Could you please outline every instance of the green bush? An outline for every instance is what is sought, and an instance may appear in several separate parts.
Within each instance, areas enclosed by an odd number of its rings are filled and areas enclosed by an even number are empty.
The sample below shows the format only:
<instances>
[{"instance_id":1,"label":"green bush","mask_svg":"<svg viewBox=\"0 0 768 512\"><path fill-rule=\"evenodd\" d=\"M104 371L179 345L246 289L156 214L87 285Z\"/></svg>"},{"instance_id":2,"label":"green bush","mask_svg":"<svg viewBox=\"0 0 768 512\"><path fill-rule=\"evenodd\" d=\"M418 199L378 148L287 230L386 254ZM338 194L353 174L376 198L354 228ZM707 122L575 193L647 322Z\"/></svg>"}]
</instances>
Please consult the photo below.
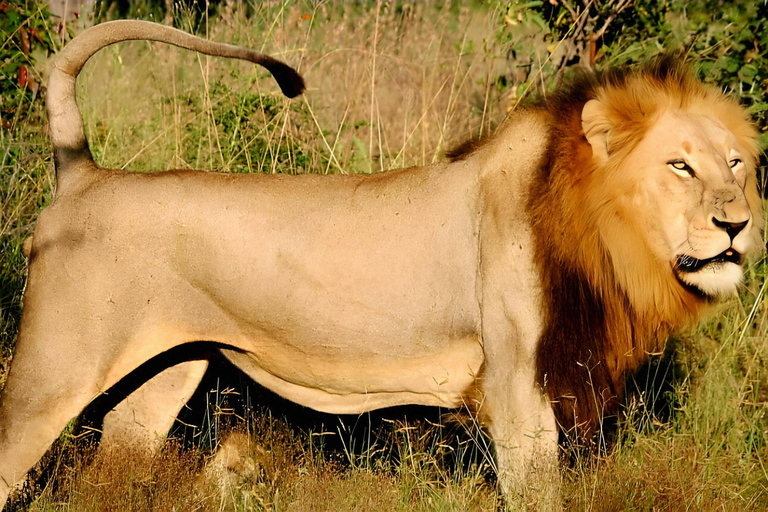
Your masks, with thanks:
<instances>
[{"instance_id":1,"label":"green bush","mask_svg":"<svg viewBox=\"0 0 768 512\"><path fill-rule=\"evenodd\" d=\"M760 130L763 146L768 145L768 4L759 1L747 2L736 0L669 0L661 2L641 0L632 11L627 11L611 37L606 39L601 50L605 56L605 65L636 62L665 50L680 50L695 64L700 78L738 96L750 110Z\"/></svg>"},{"instance_id":2,"label":"green bush","mask_svg":"<svg viewBox=\"0 0 768 512\"><path fill-rule=\"evenodd\" d=\"M42 79L39 71L36 67L38 58L42 63L54 48L55 33L52 29L51 15L39 1L10 2L2 1L0 5L0 77L0 119L3 129L10 129L17 125L19 120L29 112L31 104L37 99Z\"/></svg>"},{"instance_id":3,"label":"green bush","mask_svg":"<svg viewBox=\"0 0 768 512\"><path fill-rule=\"evenodd\" d=\"M211 86L211 96L220 99L210 108L220 139L220 156L229 172L282 172L301 173L310 171L309 150L305 146L303 137L288 137L280 134L285 130L286 114L283 97L256 92L234 90L226 82L219 80ZM295 131L312 127L312 118L301 101L288 102L289 113L297 118ZM189 124L186 128L188 139L195 140L202 136L199 125ZM203 115L206 107L199 101L193 101L190 109L198 115ZM202 168L215 167L217 162L200 162ZM193 148L188 148L187 161L193 161Z\"/></svg>"}]
</instances>

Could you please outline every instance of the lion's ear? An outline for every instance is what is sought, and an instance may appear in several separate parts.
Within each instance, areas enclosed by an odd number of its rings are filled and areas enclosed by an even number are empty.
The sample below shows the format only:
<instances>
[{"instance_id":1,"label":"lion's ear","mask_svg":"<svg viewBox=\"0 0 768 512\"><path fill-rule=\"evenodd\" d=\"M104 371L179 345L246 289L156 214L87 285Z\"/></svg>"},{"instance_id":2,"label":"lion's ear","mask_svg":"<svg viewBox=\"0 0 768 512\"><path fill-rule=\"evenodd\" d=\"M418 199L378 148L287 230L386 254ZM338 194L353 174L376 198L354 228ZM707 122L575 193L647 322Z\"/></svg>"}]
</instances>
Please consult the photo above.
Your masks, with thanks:
<instances>
[{"instance_id":1,"label":"lion's ear","mask_svg":"<svg viewBox=\"0 0 768 512\"><path fill-rule=\"evenodd\" d=\"M610 129L610 122L604 106L600 101L592 99L588 101L583 107L581 119L584 133L587 140L591 146L593 151L593 155L598 162L602 163L608 159L608 141Z\"/></svg>"}]
</instances>

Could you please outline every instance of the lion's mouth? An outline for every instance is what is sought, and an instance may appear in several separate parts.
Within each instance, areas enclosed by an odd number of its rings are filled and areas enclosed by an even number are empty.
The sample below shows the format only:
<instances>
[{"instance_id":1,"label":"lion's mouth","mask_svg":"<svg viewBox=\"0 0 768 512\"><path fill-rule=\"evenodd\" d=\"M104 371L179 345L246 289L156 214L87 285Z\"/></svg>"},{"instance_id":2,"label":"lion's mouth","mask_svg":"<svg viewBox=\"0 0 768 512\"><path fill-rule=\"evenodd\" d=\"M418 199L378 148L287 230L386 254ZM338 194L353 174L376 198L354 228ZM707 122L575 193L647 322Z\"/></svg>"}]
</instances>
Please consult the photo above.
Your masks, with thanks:
<instances>
[{"instance_id":1,"label":"lion's mouth","mask_svg":"<svg viewBox=\"0 0 768 512\"><path fill-rule=\"evenodd\" d=\"M700 259L687 255L681 255L676 258L675 266L678 270L689 273L697 272L708 265L719 263L730 263L741 264L742 255L730 247L729 249L711 258L705 259Z\"/></svg>"}]
</instances>

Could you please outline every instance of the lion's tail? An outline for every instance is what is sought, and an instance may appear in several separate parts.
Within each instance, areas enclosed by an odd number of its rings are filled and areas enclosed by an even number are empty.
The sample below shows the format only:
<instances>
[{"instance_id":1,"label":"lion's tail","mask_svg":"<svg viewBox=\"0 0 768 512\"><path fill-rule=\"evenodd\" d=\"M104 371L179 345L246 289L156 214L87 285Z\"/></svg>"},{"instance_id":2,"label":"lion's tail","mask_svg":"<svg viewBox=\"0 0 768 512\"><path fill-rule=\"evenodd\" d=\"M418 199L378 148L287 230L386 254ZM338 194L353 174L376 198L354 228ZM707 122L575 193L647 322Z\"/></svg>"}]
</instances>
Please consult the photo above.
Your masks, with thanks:
<instances>
[{"instance_id":1,"label":"lion's tail","mask_svg":"<svg viewBox=\"0 0 768 512\"><path fill-rule=\"evenodd\" d=\"M148 40L162 42L209 55L247 60L260 65L270 71L287 97L291 98L303 93L305 86L302 77L291 67L266 55L242 47L208 41L173 28L149 22L129 20L104 23L87 29L71 41L54 59L50 72L47 96L47 107L59 189L66 185L67 175L87 172L96 167L89 150L83 127L83 121L76 102L76 78L86 61L101 48L125 40Z\"/></svg>"}]
</instances>

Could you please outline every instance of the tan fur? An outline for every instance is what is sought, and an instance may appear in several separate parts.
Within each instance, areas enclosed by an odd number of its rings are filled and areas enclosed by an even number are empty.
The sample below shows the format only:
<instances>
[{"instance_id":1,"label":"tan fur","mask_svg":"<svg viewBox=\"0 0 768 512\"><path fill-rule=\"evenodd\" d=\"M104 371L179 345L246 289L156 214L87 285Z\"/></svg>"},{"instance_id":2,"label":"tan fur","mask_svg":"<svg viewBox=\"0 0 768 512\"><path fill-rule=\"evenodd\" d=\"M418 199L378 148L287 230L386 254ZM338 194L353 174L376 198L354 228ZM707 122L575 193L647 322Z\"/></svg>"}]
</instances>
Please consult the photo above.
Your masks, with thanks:
<instances>
[{"instance_id":1,"label":"tan fur","mask_svg":"<svg viewBox=\"0 0 768 512\"><path fill-rule=\"evenodd\" d=\"M561 424L592 422L621 393L622 379L669 330L695 315L706 300L693 284L720 294L736 285L732 265L725 279L706 260L720 253L727 228L706 215L744 214L743 188L754 200L754 146L747 123L723 118L724 131L702 117L678 117L683 108L654 95L655 115L630 123L639 114L619 98L629 82L586 82L549 108L524 109L505 122L495 135L454 163L397 170L371 176L320 176L228 175L188 170L145 174L99 168L89 156L74 98L74 77L84 61L103 44L151 33L157 41L174 40L161 28L128 22L76 38L66 55L80 63L51 76L49 107L60 185L52 205L41 214L33 236L24 311L18 344L0 407L0 504L70 419L94 399L137 377L152 378L163 360L173 374L160 374L119 406L108 425L139 415L160 429L187 394L203 363L184 366L176 358L181 354L199 361L201 350L218 350L255 380L286 398L321 411L355 413L405 403L457 407L471 399L479 408L493 442L501 489L543 509L558 507L556 410ZM691 132L690 149L707 149L700 180L688 181L655 160L645 143ZM750 154L734 183L721 169L729 135ZM686 228L672 213L677 210L699 228L690 231L691 259L684 260L663 241L677 239ZM757 202L752 202L753 218L732 244L744 251L755 245ZM587 363L603 400L586 401L589 385L577 363ZM217 50L184 37L186 47L218 55ZM680 273L698 263L711 274ZM112 440L132 429L117 425ZM565 394L578 398L567 409ZM151 410L154 403L166 404L165 411Z\"/></svg>"}]
</instances>

